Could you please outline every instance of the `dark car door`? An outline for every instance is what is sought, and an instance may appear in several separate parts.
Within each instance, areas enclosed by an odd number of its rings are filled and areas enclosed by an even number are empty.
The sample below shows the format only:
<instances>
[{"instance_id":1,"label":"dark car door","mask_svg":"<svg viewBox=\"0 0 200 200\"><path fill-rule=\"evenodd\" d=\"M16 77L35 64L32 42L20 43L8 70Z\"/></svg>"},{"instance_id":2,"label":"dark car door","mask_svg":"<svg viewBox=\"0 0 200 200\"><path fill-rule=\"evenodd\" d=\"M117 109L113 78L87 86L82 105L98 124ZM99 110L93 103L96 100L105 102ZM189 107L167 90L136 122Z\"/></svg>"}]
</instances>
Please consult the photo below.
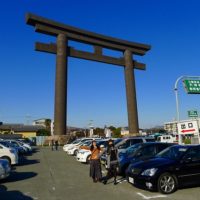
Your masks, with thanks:
<instances>
[{"instance_id":1,"label":"dark car door","mask_svg":"<svg viewBox=\"0 0 200 200\"><path fill-rule=\"evenodd\" d=\"M193 147L190 149L188 151L182 159L181 162L178 174L178 178L180 183L184 185L195 183L200 183L200 148L198 145L197 147Z\"/></svg>"}]
</instances>

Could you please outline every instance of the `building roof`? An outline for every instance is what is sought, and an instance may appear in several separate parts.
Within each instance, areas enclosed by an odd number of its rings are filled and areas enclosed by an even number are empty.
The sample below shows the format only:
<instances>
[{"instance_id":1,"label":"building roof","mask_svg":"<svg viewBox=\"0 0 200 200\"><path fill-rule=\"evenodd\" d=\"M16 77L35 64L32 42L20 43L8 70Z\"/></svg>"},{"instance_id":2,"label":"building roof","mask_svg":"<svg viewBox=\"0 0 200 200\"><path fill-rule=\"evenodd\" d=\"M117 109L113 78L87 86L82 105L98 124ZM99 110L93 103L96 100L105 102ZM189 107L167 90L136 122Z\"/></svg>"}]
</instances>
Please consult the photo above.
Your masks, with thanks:
<instances>
[{"instance_id":1,"label":"building roof","mask_svg":"<svg viewBox=\"0 0 200 200\"><path fill-rule=\"evenodd\" d=\"M52 120L49 118L42 118L34 120L33 119L34 122L38 121L42 121L45 120L43 121L48 120Z\"/></svg>"},{"instance_id":2,"label":"building roof","mask_svg":"<svg viewBox=\"0 0 200 200\"><path fill-rule=\"evenodd\" d=\"M46 127L39 125L32 125L16 124L3 124L1 125L0 126L0 131L3 130L1 131L6 130L11 130L15 132L35 132L41 129L43 129Z\"/></svg>"}]
</instances>

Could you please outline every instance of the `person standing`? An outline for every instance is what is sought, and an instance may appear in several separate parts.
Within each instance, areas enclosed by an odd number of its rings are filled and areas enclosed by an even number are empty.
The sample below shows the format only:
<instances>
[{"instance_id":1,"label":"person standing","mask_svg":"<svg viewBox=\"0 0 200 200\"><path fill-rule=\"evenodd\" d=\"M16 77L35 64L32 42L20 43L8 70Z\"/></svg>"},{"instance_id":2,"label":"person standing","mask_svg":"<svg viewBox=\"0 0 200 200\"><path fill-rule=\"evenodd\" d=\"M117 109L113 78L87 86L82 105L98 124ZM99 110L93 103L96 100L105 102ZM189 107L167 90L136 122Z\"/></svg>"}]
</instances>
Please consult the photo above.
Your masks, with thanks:
<instances>
[{"instance_id":1,"label":"person standing","mask_svg":"<svg viewBox=\"0 0 200 200\"><path fill-rule=\"evenodd\" d=\"M59 146L58 141L57 139L55 142L55 146L56 152L58 149L58 144Z\"/></svg>"},{"instance_id":2,"label":"person standing","mask_svg":"<svg viewBox=\"0 0 200 200\"><path fill-rule=\"evenodd\" d=\"M53 152L54 148L54 140L52 138L51 143L51 149Z\"/></svg>"},{"instance_id":3,"label":"person standing","mask_svg":"<svg viewBox=\"0 0 200 200\"><path fill-rule=\"evenodd\" d=\"M117 175L118 158L118 151L114 144L114 141L111 139L109 139L108 144L107 151L106 149L107 163L107 175L104 177L103 184L106 184L108 180L109 179L113 177L114 177L114 185L118 184L117 183L117 179L116 181Z\"/></svg>"},{"instance_id":4,"label":"person standing","mask_svg":"<svg viewBox=\"0 0 200 200\"><path fill-rule=\"evenodd\" d=\"M92 144L90 148L91 153L90 160L90 177L92 177L94 183L97 183L95 182L101 181L102 177L101 167L100 160L100 156L101 150L99 146L97 144L95 140L94 141L93 139Z\"/></svg>"}]
</instances>

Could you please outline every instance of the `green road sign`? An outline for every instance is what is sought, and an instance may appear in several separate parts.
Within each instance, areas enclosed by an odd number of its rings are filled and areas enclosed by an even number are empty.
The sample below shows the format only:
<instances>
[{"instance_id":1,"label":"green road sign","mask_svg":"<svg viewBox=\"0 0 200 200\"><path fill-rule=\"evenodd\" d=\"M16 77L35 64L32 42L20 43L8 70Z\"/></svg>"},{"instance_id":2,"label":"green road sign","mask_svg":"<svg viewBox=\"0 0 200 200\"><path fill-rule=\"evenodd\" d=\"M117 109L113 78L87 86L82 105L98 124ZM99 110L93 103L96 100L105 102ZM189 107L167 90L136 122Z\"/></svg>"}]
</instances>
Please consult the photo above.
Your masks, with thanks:
<instances>
[{"instance_id":1,"label":"green road sign","mask_svg":"<svg viewBox=\"0 0 200 200\"><path fill-rule=\"evenodd\" d=\"M194 118L198 117L198 113L197 110L191 110L189 111L188 112L188 116L193 118L196 117Z\"/></svg>"},{"instance_id":2,"label":"green road sign","mask_svg":"<svg viewBox=\"0 0 200 200\"><path fill-rule=\"evenodd\" d=\"M187 79L183 81L185 88L188 94L200 94L200 80L189 80Z\"/></svg>"}]
</instances>

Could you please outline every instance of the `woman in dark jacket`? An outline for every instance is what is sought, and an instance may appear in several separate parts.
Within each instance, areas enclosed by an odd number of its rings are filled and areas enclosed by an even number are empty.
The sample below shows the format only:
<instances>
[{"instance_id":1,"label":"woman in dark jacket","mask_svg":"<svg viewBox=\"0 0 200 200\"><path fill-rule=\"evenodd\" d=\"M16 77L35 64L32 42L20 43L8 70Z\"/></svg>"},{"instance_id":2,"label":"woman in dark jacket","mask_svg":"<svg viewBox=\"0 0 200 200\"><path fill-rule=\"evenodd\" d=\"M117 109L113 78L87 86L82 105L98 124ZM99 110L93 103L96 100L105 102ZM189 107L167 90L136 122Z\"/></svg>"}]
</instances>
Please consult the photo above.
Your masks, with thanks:
<instances>
[{"instance_id":1,"label":"woman in dark jacket","mask_svg":"<svg viewBox=\"0 0 200 200\"><path fill-rule=\"evenodd\" d=\"M103 183L106 184L108 180L109 179L113 177L114 177L114 182L115 186L117 183L116 179L117 175L118 157L118 153L117 149L114 145L114 143L112 139L111 139L108 141L108 145L106 153L107 155L107 171L108 169L106 177L104 177L104 179Z\"/></svg>"},{"instance_id":2,"label":"woman in dark jacket","mask_svg":"<svg viewBox=\"0 0 200 200\"><path fill-rule=\"evenodd\" d=\"M101 167L100 160L100 156L101 150L99 146L97 145L95 140L91 142L93 143L92 144L90 148L91 153L90 160L90 177L94 178L93 179L93 183L94 181L95 183L99 181L101 181L102 177Z\"/></svg>"}]
</instances>

